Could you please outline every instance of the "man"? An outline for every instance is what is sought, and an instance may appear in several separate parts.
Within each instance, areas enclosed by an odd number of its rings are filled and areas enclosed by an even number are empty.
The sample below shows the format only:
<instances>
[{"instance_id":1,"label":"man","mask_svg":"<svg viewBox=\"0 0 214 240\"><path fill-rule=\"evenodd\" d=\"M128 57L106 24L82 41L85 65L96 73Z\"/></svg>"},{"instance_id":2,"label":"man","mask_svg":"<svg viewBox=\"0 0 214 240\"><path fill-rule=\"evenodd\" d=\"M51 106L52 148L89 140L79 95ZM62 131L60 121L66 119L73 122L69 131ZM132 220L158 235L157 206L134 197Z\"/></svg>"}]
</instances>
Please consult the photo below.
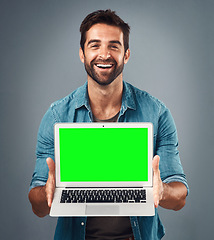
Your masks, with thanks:
<instances>
[{"instance_id":1,"label":"man","mask_svg":"<svg viewBox=\"0 0 214 240\"><path fill-rule=\"evenodd\" d=\"M38 132L37 155L36 165L31 184L29 195L29 199L32 205L33 212L40 217L49 214L55 187L55 175L54 150L53 125L57 122L85 122L102 121L135 122L152 122L154 126L154 152L156 155L153 160L153 169L154 199L155 207L161 206L168 209L179 210L185 205L185 200L187 195L188 187L180 161L177 149L177 134L173 119L168 109L158 100L147 93L138 89L123 81L123 68L130 58L129 41L129 26L113 12L109 10L104 11L100 10L92 13L87 16L82 23L80 28L81 36L79 55L81 60L84 64L87 75L87 81L85 85L79 88L68 96L63 99L53 103L43 118ZM59 218L54 239L74 239L78 240L85 239L100 239L104 240L111 239L118 240L129 239L144 240L161 239L164 234L164 230L158 216L157 209L154 217L81 217Z\"/></svg>"}]
</instances>

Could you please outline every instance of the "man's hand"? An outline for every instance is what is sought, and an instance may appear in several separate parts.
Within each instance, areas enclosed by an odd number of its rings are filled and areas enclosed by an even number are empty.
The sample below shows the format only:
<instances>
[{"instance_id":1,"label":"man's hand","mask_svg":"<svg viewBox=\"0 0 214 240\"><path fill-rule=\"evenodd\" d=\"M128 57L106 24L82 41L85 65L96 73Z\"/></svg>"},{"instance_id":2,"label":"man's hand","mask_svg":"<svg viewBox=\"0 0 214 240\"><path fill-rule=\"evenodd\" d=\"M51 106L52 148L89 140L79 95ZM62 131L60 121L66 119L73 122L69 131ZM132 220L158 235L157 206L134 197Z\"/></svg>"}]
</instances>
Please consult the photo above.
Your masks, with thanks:
<instances>
[{"instance_id":1,"label":"man's hand","mask_svg":"<svg viewBox=\"0 0 214 240\"><path fill-rule=\"evenodd\" d=\"M159 164L160 158L157 154L153 159L152 165L153 169L153 192L154 200L154 204L156 208L158 207L159 203L163 196L164 186L163 188L163 183L160 177L160 175Z\"/></svg>"},{"instance_id":2,"label":"man's hand","mask_svg":"<svg viewBox=\"0 0 214 240\"><path fill-rule=\"evenodd\" d=\"M41 217L43 217L49 214L54 194L55 188L55 165L54 161L50 158L47 158L46 161L48 165L49 169L49 172L48 179L45 186L39 186L31 189L31 190L29 193L29 199L31 203L33 212L38 216Z\"/></svg>"},{"instance_id":3,"label":"man's hand","mask_svg":"<svg viewBox=\"0 0 214 240\"><path fill-rule=\"evenodd\" d=\"M50 158L47 158L46 160L49 170L48 180L47 181L45 187L47 202L49 207L51 207L51 206L53 199L55 188L55 165L54 161Z\"/></svg>"},{"instance_id":4,"label":"man's hand","mask_svg":"<svg viewBox=\"0 0 214 240\"><path fill-rule=\"evenodd\" d=\"M162 206L161 207L168 209L172 209L176 211L179 210L184 207L187 194L187 189L185 185L181 182L177 182L163 183L160 177L160 175L159 164L160 158L157 154L153 159L152 165L153 167L153 188L154 204L157 209L158 205Z\"/></svg>"}]
</instances>

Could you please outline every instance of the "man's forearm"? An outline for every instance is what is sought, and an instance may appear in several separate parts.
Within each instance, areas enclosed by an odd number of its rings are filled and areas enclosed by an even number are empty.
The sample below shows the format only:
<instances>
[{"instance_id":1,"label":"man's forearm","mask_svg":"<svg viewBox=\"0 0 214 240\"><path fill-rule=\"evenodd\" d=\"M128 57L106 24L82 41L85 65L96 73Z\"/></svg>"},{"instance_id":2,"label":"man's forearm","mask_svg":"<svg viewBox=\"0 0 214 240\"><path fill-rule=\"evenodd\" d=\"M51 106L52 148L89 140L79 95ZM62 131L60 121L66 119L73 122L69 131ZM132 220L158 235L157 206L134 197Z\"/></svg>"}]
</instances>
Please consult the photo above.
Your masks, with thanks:
<instances>
[{"instance_id":1,"label":"man's forearm","mask_svg":"<svg viewBox=\"0 0 214 240\"><path fill-rule=\"evenodd\" d=\"M47 203L46 192L45 190L46 186L41 186L43 187L36 187L32 189L31 190L28 196L31 203L33 212L38 216L41 217L43 217L50 213L50 209Z\"/></svg>"},{"instance_id":2,"label":"man's forearm","mask_svg":"<svg viewBox=\"0 0 214 240\"><path fill-rule=\"evenodd\" d=\"M177 211L184 207L186 199L187 193L187 189L185 185L183 183L179 182L173 182L169 183L163 183L163 192L162 197L160 200L160 206L167 209L171 209Z\"/></svg>"}]
</instances>

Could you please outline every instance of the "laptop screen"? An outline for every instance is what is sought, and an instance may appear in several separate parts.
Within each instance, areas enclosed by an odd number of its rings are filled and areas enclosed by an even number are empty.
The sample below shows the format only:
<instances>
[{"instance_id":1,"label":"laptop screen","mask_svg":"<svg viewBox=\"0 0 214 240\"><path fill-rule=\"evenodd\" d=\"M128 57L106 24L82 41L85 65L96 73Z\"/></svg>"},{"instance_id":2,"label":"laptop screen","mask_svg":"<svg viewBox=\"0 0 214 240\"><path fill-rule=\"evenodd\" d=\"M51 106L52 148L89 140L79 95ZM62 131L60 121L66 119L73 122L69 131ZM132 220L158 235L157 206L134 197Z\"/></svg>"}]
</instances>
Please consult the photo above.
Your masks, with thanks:
<instances>
[{"instance_id":1,"label":"laptop screen","mask_svg":"<svg viewBox=\"0 0 214 240\"><path fill-rule=\"evenodd\" d=\"M129 127L111 128L112 127L104 128L81 128L76 127L74 128L59 128L59 147L60 169L60 182L134 182L148 181L148 128Z\"/></svg>"}]
</instances>

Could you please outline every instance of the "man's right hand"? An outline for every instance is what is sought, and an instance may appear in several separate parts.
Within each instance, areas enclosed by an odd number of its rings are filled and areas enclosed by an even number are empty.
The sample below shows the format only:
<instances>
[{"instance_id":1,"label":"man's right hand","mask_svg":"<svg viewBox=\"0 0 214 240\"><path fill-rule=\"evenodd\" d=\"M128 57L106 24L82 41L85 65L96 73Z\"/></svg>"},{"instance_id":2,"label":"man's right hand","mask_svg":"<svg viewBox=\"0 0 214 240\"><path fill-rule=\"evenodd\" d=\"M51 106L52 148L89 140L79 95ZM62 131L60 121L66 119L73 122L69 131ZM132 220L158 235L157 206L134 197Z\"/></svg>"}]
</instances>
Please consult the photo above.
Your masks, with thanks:
<instances>
[{"instance_id":1,"label":"man's right hand","mask_svg":"<svg viewBox=\"0 0 214 240\"><path fill-rule=\"evenodd\" d=\"M47 202L49 207L51 207L51 206L53 199L55 188L55 165L54 161L50 158L47 158L46 160L49 170L48 180L47 181L45 187Z\"/></svg>"},{"instance_id":2,"label":"man's right hand","mask_svg":"<svg viewBox=\"0 0 214 240\"><path fill-rule=\"evenodd\" d=\"M43 217L49 214L51 205L52 204L55 188L55 165L54 161L50 158L47 158L46 160L49 170L48 181L47 179L46 185L33 188L31 190L29 193L29 199L31 203L33 212L38 216L41 217Z\"/></svg>"}]
</instances>

